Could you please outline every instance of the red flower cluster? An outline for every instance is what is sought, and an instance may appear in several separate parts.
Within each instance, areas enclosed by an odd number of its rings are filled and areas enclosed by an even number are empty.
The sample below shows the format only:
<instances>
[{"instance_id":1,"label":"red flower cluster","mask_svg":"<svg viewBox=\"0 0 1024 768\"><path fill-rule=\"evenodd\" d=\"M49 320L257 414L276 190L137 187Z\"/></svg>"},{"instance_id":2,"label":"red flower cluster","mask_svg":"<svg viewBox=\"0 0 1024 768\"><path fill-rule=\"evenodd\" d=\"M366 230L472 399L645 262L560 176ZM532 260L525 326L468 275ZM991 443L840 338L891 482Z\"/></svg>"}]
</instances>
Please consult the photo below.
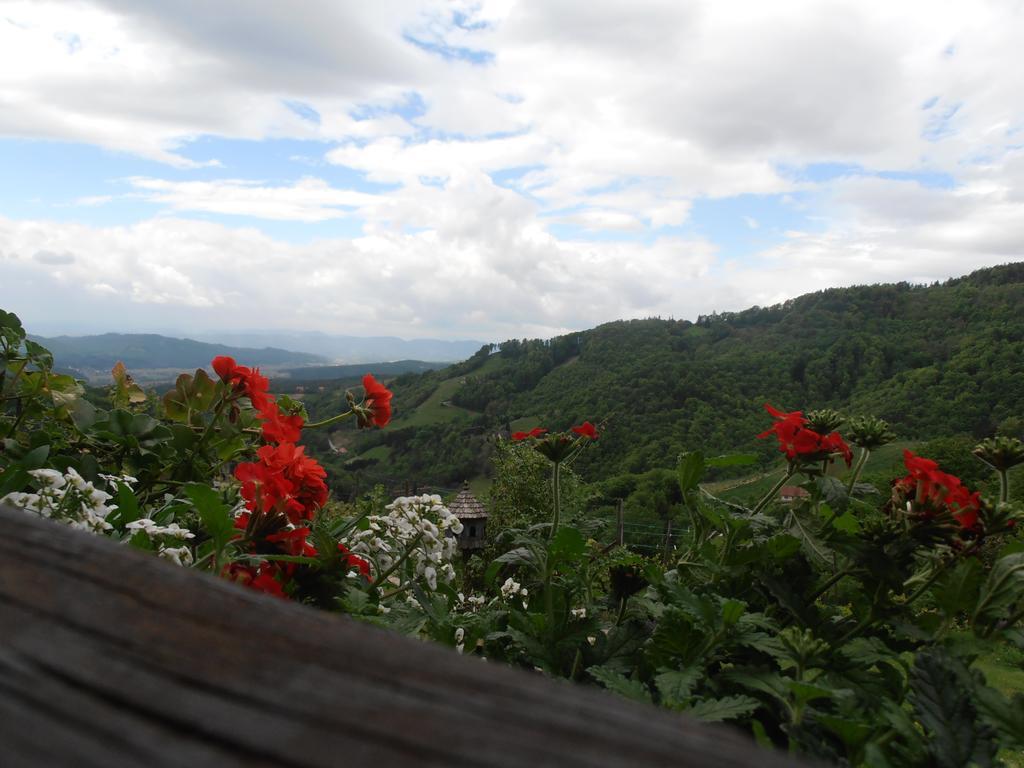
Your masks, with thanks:
<instances>
[{"instance_id":1,"label":"red flower cluster","mask_svg":"<svg viewBox=\"0 0 1024 768\"><path fill-rule=\"evenodd\" d=\"M301 523L313 519L317 510L326 503L329 493L325 480L326 472L316 460L306 455L304 447L296 445L304 422L299 415L284 415L269 391L269 382L258 370L237 365L233 358L221 356L212 360L212 366L223 381L233 386L236 395L248 397L262 422L262 435L267 444L257 449L257 461L238 463L234 475L241 483L241 492L247 511L236 520L236 526L289 555L315 557L318 551L307 541L311 529ZM261 563L257 566L246 566L235 563L225 570L227 577L262 591L285 597L283 583L290 579L295 569L294 564ZM373 422L383 427L390 417L390 393L368 375L364 380L367 390L366 406L372 414ZM346 565L368 576L370 567L363 559L344 551Z\"/></svg>"},{"instance_id":2,"label":"red flower cluster","mask_svg":"<svg viewBox=\"0 0 1024 768\"><path fill-rule=\"evenodd\" d=\"M238 395L248 397L262 422L262 433L265 441L279 443L296 442L299 438L303 423L302 417L295 415L286 416L280 410L273 396L269 394L269 380L260 374L258 369L237 365L233 358L226 356L219 356L214 358L211 365L224 382L232 385Z\"/></svg>"},{"instance_id":3,"label":"red flower cluster","mask_svg":"<svg viewBox=\"0 0 1024 768\"><path fill-rule=\"evenodd\" d=\"M570 431L574 434L596 440L599 436L598 432L595 426L586 420L582 425L570 427ZM539 438L549 431L545 428L536 427L528 432L516 432L511 435L511 439L516 442L532 438Z\"/></svg>"},{"instance_id":4,"label":"red flower cluster","mask_svg":"<svg viewBox=\"0 0 1024 768\"><path fill-rule=\"evenodd\" d=\"M261 512L267 514L278 512L285 514L290 522L297 525L303 520L312 519L316 510L327 501L328 491L325 481L326 473L322 466L314 459L305 455L305 448L291 443L282 443L278 445L266 445L257 450L258 461L238 464L235 470L235 477L242 483L241 494L250 512Z\"/></svg>"},{"instance_id":5,"label":"red flower cluster","mask_svg":"<svg viewBox=\"0 0 1024 768\"><path fill-rule=\"evenodd\" d=\"M928 517L947 510L964 529L975 529L979 527L980 492L971 492L958 477L940 471L936 462L916 455L908 450L904 450L904 462L909 474L894 482L894 489L908 497L912 496L916 510L920 514Z\"/></svg>"},{"instance_id":6,"label":"red flower cluster","mask_svg":"<svg viewBox=\"0 0 1024 768\"><path fill-rule=\"evenodd\" d=\"M571 431L576 434L594 440L598 439L599 435L595 427L589 421L585 421L582 425L571 427Z\"/></svg>"},{"instance_id":7,"label":"red flower cluster","mask_svg":"<svg viewBox=\"0 0 1024 768\"><path fill-rule=\"evenodd\" d=\"M227 566L222 573L223 577L267 594L286 599L287 596L283 589L282 584L276 577L281 569L274 564L265 562L255 566L250 566L234 563Z\"/></svg>"},{"instance_id":8,"label":"red flower cluster","mask_svg":"<svg viewBox=\"0 0 1024 768\"><path fill-rule=\"evenodd\" d=\"M511 435L511 439L516 442L531 438L537 438L545 434L548 430L544 428L537 427L527 432L521 432L523 431L516 432Z\"/></svg>"},{"instance_id":9,"label":"red flower cluster","mask_svg":"<svg viewBox=\"0 0 1024 768\"><path fill-rule=\"evenodd\" d=\"M849 467L852 462L852 450L835 430L827 435L822 435L806 427L807 422L801 411L786 413L780 411L766 403L764 407L772 417L776 420L772 427L756 437L765 438L774 434L778 439L780 451L784 453L790 461L805 461L822 460L836 453L841 454Z\"/></svg>"}]
</instances>

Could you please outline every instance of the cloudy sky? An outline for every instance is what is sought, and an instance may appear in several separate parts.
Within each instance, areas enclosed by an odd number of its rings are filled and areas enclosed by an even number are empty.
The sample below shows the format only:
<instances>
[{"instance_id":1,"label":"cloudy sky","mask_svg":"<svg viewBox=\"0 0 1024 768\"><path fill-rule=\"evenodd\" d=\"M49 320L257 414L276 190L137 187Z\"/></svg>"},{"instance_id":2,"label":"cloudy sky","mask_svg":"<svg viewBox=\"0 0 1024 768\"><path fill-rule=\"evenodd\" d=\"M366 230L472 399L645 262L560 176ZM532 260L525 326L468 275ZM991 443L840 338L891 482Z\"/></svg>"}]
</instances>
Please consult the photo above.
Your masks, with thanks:
<instances>
[{"instance_id":1,"label":"cloudy sky","mask_svg":"<svg viewBox=\"0 0 1024 768\"><path fill-rule=\"evenodd\" d=\"M0 1L0 304L38 331L307 329L359 335L491 339L552 334L629 316L695 318L699 313L765 305L823 287L896 280L932 281L1024 257L1024 12L1021 2L634 0L485 0L478 2L179 0Z\"/></svg>"}]
</instances>

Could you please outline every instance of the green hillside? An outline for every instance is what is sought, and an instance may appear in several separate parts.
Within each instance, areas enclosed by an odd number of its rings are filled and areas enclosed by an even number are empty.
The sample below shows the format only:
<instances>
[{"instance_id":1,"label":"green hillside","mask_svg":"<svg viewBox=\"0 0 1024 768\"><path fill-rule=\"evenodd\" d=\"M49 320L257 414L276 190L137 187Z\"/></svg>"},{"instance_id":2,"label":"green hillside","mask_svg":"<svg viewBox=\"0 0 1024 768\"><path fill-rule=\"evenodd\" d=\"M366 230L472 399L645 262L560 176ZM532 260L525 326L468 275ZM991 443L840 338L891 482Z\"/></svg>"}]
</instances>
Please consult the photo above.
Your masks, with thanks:
<instances>
[{"instance_id":1,"label":"green hillside","mask_svg":"<svg viewBox=\"0 0 1024 768\"><path fill-rule=\"evenodd\" d=\"M428 362L417 360L400 360L389 362L359 363L335 365L315 365L281 370L277 375L287 377L302 383L346 380L359 381L368 371L379 378L390 377L411 372L419 373L447 367L448 363Z\"/></svg>"},{"instance_id":2,"label":"green hillside","mask_svg":"<svg viewBox=\"0 0 1024 768\"><path fill-rule=\"evenodd\" d=\"M486 472L489 443L496 432L536 425L559 429L586 419L603 424L599 447L583 455L576 469L591 479L672 466L680 451L699 448L710 454L740 450L758 453L765 472L778 460L772 445L754 438L769 422L760 405L767 400L785 409L833 407L851 414L873 414L889 420L902 440L917 441L940 435L963 434L982 438L999 428L1020 429L1024 407L1024 263L980 271L942 284L920 286L904 283L829 290L806 295L776 306L700 317L696 322L653 319L615 322L550 340L512 340L493 348L486 346L468 360L440 371L403 375L392 381L397 418L389 430L354 438L354 452L388 444L389 458L372 466L379 477L449 484ZM325 414L338 404L327 398L312 398L306 403L314 413Z\"/></svg>"}]
</instances>

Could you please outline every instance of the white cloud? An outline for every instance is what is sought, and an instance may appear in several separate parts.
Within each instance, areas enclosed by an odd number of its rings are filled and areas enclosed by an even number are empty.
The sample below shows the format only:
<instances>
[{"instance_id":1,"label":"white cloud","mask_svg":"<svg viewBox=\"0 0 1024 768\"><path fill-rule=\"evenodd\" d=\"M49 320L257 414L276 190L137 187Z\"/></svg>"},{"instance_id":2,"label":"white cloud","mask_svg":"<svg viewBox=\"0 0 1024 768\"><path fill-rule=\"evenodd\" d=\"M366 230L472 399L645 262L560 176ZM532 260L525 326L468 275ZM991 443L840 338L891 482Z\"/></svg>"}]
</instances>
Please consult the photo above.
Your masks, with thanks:
<instances>
[{"instance_id":1,"label":"white cloud","mask_svg":"<svg viewBox=\"0 0 1024 768\"><path fill-rule=\"evenodd\" d=\"M618 317L658 313L682 316L773 301L827 285L890 279L946 277L1024 254L1024 122L1023 9L997 0L969 3L788 0L782 3L651 0L424 2L385 0L371 3L303 2L301 12L284 2L113 0L71 2L0 0L0 135L85 142L159 161L181 169L126 178L131 194L164 208L159 219L108 227L119 196L76 191L81 222L105 213L104 226L0 218L0 253L71 255L68 263L4 257L4 284L59 285L69 312L83 307L74 290L135 314L170 317L175 307L189 307L193 317L244 326L271 313L293 327L489 336L547 333ZM699 199L798 192L821 224L745 260L726 261L712 241L666 236L664 229L688 224ZM291 178L242 168L190 172L189 143L203 136L249 139L290 138L322 141L322 157L304 157ZM180 219L191 212L309 223L346 218L362 223L362 237L298 246L255 230ZM797 182L778 169L815 163L853 164L869 172L820 183ZM948 175L953 188L933 188L869 175L879 170ZM338 165L391 187L372 193L339 187ZM735 217L745 236L762 237L778 229L769 215ZM465 13L471 24L455 25L452 12ZM555 236L568 228L594 237Z\"/></svg>"},{"instance_id":2,"label":"white cloud","mask_svg":"<svg viewBox=\"0 0 1024 768\"><path fill-rule=\"evenodd\" d=\"M290 185L269 186L262 182L236 179L176 182L150 178L134 177L127 180L141 197L151 202L165 205L176 211L197 211L233 215L241 215L273 220L316 222L348 216L355 209L378 202L375 196L344 189L334 189L321 179L306 177Z\"/></svg>"}]
</instances>

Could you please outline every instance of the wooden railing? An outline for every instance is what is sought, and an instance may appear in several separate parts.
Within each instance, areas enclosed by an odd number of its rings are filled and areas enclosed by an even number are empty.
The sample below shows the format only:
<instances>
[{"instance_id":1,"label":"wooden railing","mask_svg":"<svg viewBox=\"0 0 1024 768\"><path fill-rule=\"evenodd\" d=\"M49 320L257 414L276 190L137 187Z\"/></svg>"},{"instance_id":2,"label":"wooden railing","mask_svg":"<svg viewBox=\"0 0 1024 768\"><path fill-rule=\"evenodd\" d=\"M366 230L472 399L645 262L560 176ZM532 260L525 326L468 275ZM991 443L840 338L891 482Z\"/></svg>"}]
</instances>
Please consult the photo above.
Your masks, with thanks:
<instances>
[{"instance_id":1,"label":"wooden railing","mask_svg":"<svg viewBox=\"0 0 1024 768\"><path fill-rule=\"evenodd\" d=\"M366 766L668 766L790 768L796 764L786 756L759 749L736 731L697 723L667 711L630 702L608 693L485 662L347 619L274 599L87 534L9 508L0 510L0 766L24 766Z\"/></svg>"}]
</instances>

